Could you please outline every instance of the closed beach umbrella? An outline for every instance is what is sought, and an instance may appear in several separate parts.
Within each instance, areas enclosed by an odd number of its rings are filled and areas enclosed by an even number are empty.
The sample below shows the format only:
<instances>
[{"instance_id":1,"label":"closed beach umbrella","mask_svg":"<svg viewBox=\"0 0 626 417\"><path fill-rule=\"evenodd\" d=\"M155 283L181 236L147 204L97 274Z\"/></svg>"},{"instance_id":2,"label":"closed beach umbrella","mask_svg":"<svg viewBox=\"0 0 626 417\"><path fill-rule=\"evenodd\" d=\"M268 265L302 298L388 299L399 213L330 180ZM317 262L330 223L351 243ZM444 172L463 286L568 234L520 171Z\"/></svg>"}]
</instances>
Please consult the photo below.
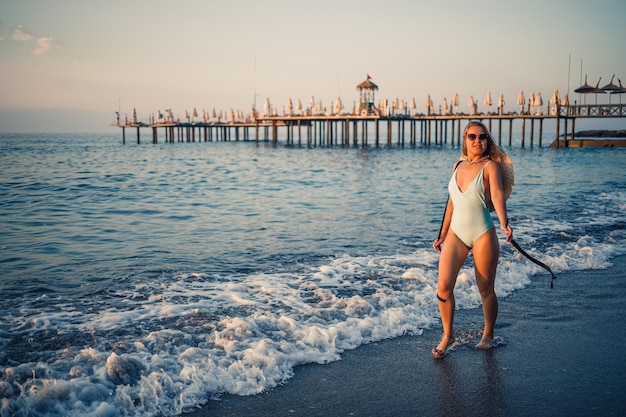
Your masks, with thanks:
<instances>
[{"instance_id":1,"label":"closed beach umbrella","mask_svg":"<svg viewBox=\"0 0 626 417\"><path fill-rule=\"evenodd\" d=\"M560 97L558 89L555 89L551 98L549 102L550 102L550 104L556 105L560 104Z\"/></svg>"},{"instance_id":2,"label":"closed beach umbrella","mask_svg":"<svg viewBox=\"0 0 626 417\"><path fill-rule=\"evenodd\" d=\"M344 107L342 101L340 97L337 97L334 107L334 113L336 114L340 114Z\"/></svg>"},{"instance_id":3,"label":"closed beach umbrella","mask_svg":"<svg viewBox=\"0 0 626 417\"><path fill-rule=\"evenodd\" d=\"M212 108L211 113L211 118L215 119L216 117L217 119L217 114L215 108Z\"/></svg>"},{"instance_id":4,"label":"closed beach umbrella","mask_svg":"<svg viewBox=\"0 0 626 417\"><path fill-rule=\"evenodd\" d=\"M543 104L543 102L542 97L540 92L537 92L537 93L534 98L534 104L537 108L538 106L537 112L539 112L541 111L541 107Z\"/></svg>"},{"instance_id":5,"label":"closed beach umbrella","mask_svg":"<svg viewBox=\"0 0 626 417\"><path fill-rule=\"evenodd\" d=\"M427 109L427 114L430 115L432 107L433 107L431 96L428 94L424 104Z\"/></svg>"},{"instance_id":6,"label":"closed beach umbrella","mask_svg":"<svg viewBox=\"0 0 626 417\"><path fill-rule=\"evenodd\" d=\"M471 94L468 100L468 107L471 109L475 108L474 107L474 100L472 95Z\"/></svg>"},{"instance_id":7,"label":"closed beach umbrella","mask_svg":"<svg viewBox=\"0 0 626 417\"><path fill-rule=\"evenodd\" d=\"M550 97L549 103L553 105L552 111L552 114L557 114L561 103L560 95L558 89L555 89L551 98ZM550 109L548 108L548 109L550 113Z\"/></svg>"},{"instance_id":8,"label":"closed beach umbrella","mask_svg":"<svg viewBox=\"0 0 626 417\"><path fill-rule=\"evenodd\" d=\"M286 115L292 115L293 111L293 104L291 98L289 98L286 106L285 111Z\"/></svg>"},{"instance_id":9,"label":"closed beach umbrella","mask_svg":"<svg viewBox=\"0 0 626 417\"><path fill-rule=\"evenodd\" d=\"M498 104L499 114L502 114L505 103L504 98L502 93L499 97L498 102Z\"/></svg>"},{"instance_id":10,"label":"closed beach umbrella","mask_svg":"<svg viewBox=\"0 0 626 417\"><path fill-rule=\"evenodd\" d=\"M442 104L442 112L443 114L447 114L448 108L447 99L444 97Z\"/></svg>"},{"instance_id":11,"label":"closed beach umbrella","mask_svg":"<svg viewBox=\"0 0 626 417\"><path fill-rule=\"evenodd\" d=\"M302 104L300 99L298 99L296 106L296 111L301 112L302 112L303 109Z\"/></svg>"},{"instance_id":12,"label":"closed beach umbrella","mask_svg":"<svg viewBox=\"0 0 626 417\"><path fill-rule=\"evenodd\" d=\"M271 108L269 98L266 98L265 102L264 103L264 112L266 116L271 114L270 113Z\"/></svg>"},{"instance_id":13,"label":"closed beach umbrella","mask_svg":"<svg viewBox=\"0 0 626 417\"><path fill-rule=\"evenodd\" d=\"M459 98L458 93L455 93L452 100L451 105L454 108L459 106Z\"/></svg>"},{"instance_id":14,"label":"closed beach umbrella","mask_svg":"<svg viewBox=\"0 0 626 417\"><path fill-rule=\"evenodd\" d=\"M415 110L417 106L416 107L416 102L415 97L412 97L411 102L410 100L409 106L410 110Z\"/></svg>"},{"instance_id":15,"label":"closed beach umbrella","mask_svg":"<svg viewBox=\"0 0 626 417\"><path fill-rule=\"evenodd\" d=\"M520 90L519 95L518 93L517 104L522 107L520 108L522 109L521 111L523 114L523 111L525 103L525 97L523 91Z\"/></svg>"},{"instance_id":16,"label":"closed beach umbrella","mask_svg":"<svg viewBox=\"0 0 626 417\"><path fill-rule=\"evenodd\" d=\"M491 106L492 104L492 100L490 92L487 92L484 103L487 106Z\"/></svg>"},{"instance_id":17,"label":"closed beach umbrella","mask_svg":"<svg viewBox=\"0 0 626 417\"><path fill-rule=\"evenodd\" d=\"M569 97L570 96L566 93L563 98L562 103L563 106L569 106L570 104Z\"/></svg>"}]
</instances>

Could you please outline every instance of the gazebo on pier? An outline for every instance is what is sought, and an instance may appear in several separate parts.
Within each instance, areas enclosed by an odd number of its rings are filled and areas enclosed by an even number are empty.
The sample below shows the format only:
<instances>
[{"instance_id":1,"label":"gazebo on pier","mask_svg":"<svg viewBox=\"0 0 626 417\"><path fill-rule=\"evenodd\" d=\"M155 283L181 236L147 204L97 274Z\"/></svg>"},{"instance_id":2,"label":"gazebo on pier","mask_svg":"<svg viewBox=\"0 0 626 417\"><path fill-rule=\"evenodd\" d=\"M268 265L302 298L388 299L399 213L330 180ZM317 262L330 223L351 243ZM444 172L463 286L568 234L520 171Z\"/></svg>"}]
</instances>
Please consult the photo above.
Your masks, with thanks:
<instances>
[{"instance_id":1,"label":"gazebo on pier","mask_svg":"<svg viewBox=\"0 0 626 417\"><path fill-rule=\"evenodd\" d=\"M370 81L372 79L368 74L366 80L358 85L357 84L357 89L359 92L360 97L359 104L359 114L364 116L367 115L374 115L378 113L374 103L374 91L378 90L378 86L374 83Z\"/></svg>"}]
</instances>

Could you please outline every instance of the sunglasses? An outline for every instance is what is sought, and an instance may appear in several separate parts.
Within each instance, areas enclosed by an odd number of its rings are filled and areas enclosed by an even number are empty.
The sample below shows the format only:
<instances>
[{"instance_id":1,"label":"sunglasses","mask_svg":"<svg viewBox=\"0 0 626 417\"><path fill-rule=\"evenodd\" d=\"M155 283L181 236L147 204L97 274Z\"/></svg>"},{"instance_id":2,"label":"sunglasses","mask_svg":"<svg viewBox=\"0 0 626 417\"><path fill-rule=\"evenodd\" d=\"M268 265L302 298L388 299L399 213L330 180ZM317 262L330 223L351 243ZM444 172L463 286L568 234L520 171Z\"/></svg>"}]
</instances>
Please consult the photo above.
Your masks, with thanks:
<instances>
[{"instance_id":1,"label":"sunglasses","mask_svg":"<svg viewBox=\"0 0 626 417\"><path fill-rule=\"evenodd\" d=\"M467 134L467 138L472 141L477 139L482 140L486 140L490 137L485 133L478 135L471 133L469 134Z\"/></svg>"}]
</instances>

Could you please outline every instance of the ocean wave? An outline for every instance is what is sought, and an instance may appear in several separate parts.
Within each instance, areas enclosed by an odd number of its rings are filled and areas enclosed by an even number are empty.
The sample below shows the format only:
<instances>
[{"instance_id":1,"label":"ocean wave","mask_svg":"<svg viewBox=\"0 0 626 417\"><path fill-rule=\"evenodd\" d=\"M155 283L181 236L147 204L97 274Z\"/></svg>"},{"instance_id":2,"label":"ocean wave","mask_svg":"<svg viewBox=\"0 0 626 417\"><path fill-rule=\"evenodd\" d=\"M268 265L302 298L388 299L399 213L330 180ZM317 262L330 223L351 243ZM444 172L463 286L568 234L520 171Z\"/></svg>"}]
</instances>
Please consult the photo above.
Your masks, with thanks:
<instances>
[{"instance_id":1,"label":"ocean wave","mask_svg":"<svg viewBox=\"0 0 626 417\"><path fill-rule=\"evenodd\" d=\"M337 360L343 351L368 343L407 334L418 335L438 324L438 309L435 297L437 255L431 250L419 249L411 253L376 256L339 255L318 266L310 266L297 273L259 273L239 276L221 277L198 273L173 274L158 286L141 283L128 290L103 294L87 308L70 304L52 295L43 295L8 318L10 329L4 329L2 364L3 414L36 415L45 409L45 415L101 415L114 410L122 415L169 415L181 413L223 393L246 395L259 393L292 378L294 367L308 363L325 363ZM565 237L528 250L549 264L557 274L570 270L607 268L613 256L625 253L623 231L615 231L602 239L586 236L570 237L574 224L564 228ZM534 279L549 279L543 270L503 245L503 254L499 267L496 291L502 298L526 286ZM472 266L468 264L461 270L455 292L458 309L474 308L480 305L480 296L474 282ZM39 352L32 352L32 346L39 346ZM18 355L17 351L32 353Z\"/></svg>"}]
</instances>

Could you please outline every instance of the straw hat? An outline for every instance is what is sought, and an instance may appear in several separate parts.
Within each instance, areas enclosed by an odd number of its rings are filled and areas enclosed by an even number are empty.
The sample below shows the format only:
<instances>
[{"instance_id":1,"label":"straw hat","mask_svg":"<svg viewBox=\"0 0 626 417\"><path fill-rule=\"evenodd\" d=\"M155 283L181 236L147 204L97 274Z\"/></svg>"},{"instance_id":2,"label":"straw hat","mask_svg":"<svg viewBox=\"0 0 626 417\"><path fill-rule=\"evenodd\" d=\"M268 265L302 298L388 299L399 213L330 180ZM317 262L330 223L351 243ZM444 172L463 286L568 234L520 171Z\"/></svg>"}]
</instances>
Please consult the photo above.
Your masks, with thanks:
<instances>
[{"instance_id":1,"label":"straw hat","mask_svg":"<svg viewBox=\"0 0 626 417\"><path fill-rule=\"evenodd\" d=\"M502 178L503 190L505 195L505 199L508 199L512 192L514 185L514 169L513 164L509 156L501 147L497 146L496 151L499 156L500 160L498 163L502 174Z\"/></svg>"},{"instance_id":2,"label":"straw hat","mask_svg":"<svg viewBox=\"0 0 626 417\"><path fill-rule=\"evenodd\" d=\"M502 182L505 199L508 199L512 192L514 185L514 169L512 161L508 155L501 147L496 145L494 154L492 159L499 165L502 176ZM466 160L468 156L462 155L459 160ZM492 205L491 204L489 208L491 212L494 209Z\"/></svg>"}]
</instances>

